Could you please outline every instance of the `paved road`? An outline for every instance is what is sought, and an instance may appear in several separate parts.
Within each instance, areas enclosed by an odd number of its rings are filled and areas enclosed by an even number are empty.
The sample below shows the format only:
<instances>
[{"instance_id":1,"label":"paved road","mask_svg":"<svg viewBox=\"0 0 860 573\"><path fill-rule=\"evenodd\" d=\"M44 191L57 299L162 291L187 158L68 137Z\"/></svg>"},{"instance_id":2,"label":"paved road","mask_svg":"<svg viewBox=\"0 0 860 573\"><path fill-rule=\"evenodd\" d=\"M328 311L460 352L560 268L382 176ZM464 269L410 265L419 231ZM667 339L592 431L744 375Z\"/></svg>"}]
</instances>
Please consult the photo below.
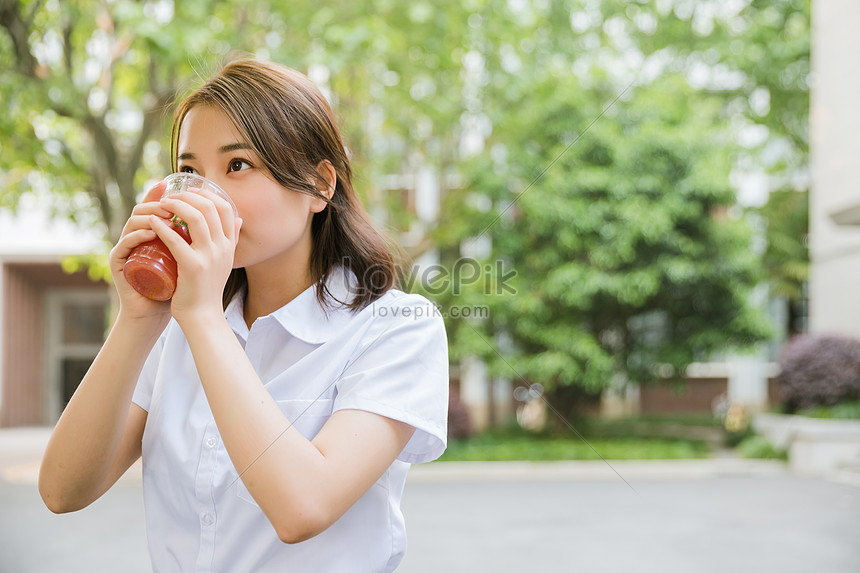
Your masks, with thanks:
<instances>
[{"instance_id":1,"label":"paved road","mask_svg":"<svg viewBox=\"0 0 860 573\"><path fill-rule=\"evenodd\" d=\"M0 573L152 573L146 545L141 490L139 485L117 485L100 499L84 511L59 516L51 513L44 507L33 484L0 482Z\"/></svg>"},{"instance_id":2,"label":"paved road","mask_svg":"<svg viewBox=\"0 0 860 573\"><path fill-rule=\"evenodd\" d=\"M723 573L727 571L775 573L857 573L860 569L860 488L793 476L778 465L716 460L707 462L653 463L613 462L613 466L629 482L629 486L602 463L432 465L414 468L403 500L409 536L409 551L398 573L552 572ZM14 449L0 435L0 573L148 572L140 484L132 474L85 511L55 517L43 507L33 484L35 461L26 448ZM12 444L24 443L19 435Z\"/></svg>"},{"instance_id":3,"label":"paved road","mask_svg":"<svg viewBox=\"0 0 860 573\"><path fill-rule=\"evenodd\" d=\"M784 475L768 476L632 481L638 495L617 481L442 483L418 483L408 488L404 503L410 538L410 548L400 570L404 573L459 572L551 572L724 573L728 572L797 573L860 573L860 489Z\"/></svg>"}]
</instances>

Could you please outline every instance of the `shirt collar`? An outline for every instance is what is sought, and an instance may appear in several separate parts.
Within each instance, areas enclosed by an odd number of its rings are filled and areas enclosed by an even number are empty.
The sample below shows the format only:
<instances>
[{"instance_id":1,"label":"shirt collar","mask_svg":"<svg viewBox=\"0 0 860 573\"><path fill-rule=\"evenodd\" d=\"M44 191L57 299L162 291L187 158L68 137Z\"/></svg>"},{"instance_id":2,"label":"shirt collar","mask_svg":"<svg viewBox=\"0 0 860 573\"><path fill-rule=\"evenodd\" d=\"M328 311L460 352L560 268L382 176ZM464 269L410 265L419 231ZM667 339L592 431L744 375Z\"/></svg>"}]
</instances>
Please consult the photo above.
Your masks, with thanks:
<instances>
[{"instance_id":1,"label":"shirt collar","mask_svg":"<svg viewBox=\"0 0 860 573\"><path fill-rule=\"evenodd\" d=\"M349 302L355 278L351 272L341 267L335 267L331 272L326 282L326 287L335 300L324 310L317 301L317 283L313 284L288 303L268 316L273 318L287 331L295 337L312 344L323 344L343 329L352 316L350 309L337 301ZM243 309L246 289L242 289L233 298L225 310L225 315L231 328L246 340L249 332L244 320Z\"/></svg>"}]
</instances>

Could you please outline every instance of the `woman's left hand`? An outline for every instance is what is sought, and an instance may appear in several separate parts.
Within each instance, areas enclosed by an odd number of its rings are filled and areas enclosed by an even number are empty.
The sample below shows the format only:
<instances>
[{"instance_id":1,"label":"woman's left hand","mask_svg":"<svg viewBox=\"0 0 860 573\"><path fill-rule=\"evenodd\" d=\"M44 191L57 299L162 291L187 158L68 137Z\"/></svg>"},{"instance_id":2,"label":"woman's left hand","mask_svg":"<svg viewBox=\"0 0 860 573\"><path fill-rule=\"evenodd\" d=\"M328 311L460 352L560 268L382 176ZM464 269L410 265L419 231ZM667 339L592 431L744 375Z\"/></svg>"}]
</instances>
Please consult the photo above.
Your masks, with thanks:
<instances>
[{"instance_id":1,"label":"woman's left hand","mask_svg":"<svg viewBox=\"0 0 860 573\"><path fill-rule=\"evenodd\" d=\"M165 244L176 259L178 272L177 287L171 302L171 314L181 325L186 320L213 313L223 317L222 296L224 286L233 267L233 258L242 222L241 218L235 217L231 206L222 198L206 190L182 193L161 199L161 207L186 223L191 240L190 245L174 230L172 222L155 216L149 217L152 228Z\"/></svg>"}]
</instances>

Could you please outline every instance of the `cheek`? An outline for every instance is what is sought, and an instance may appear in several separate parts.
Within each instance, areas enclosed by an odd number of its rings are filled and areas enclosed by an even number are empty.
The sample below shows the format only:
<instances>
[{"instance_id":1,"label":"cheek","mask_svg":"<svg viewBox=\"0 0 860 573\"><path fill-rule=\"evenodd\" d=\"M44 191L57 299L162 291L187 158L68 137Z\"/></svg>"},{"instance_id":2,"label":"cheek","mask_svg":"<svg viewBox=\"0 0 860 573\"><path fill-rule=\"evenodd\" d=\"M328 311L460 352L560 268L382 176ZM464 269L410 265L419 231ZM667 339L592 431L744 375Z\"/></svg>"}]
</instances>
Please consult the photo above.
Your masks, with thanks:
<instances>
[{"instance_id":1,"label":"cheek","mask_svg":"<svg viewBox=\"0 0 860 573\"><path fill-rule=\"evenodd\" d=\"M300 239L309 229L309 221L307 212L292 208L287 209L282 206L278 208L265 208L258 205L243 212L240 207L239 212L243 219L243 224L240 233L240 240L250 246L272 246L290 244Z\"/></svg>"},{"instance_id":2,"label":"cheek","mask_svg":"<svg viewBox=\"0 0 860 573\"><path fill-rule=\"evenodd\" d=\"M265 189L258 187L250 200L251 194L238 200L234 199L239 215L243 219L242 236L256 243L272 240L276 236L292 236L296 234L300 235L308 224L311 215L310 208L313 198L305 194L289 191L279 187L274 189Z\"/></svg>"}]
</instances>

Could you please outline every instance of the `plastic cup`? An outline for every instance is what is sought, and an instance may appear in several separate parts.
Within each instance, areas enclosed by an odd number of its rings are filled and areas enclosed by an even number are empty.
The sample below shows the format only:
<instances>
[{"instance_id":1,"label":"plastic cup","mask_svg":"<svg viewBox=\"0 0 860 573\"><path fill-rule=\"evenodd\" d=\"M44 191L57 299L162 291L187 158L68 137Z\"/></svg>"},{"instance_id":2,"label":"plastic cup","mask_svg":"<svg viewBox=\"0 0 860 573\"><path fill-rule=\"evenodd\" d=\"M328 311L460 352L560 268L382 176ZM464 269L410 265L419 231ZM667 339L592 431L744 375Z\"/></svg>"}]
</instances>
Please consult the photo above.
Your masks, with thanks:
<instances>
[{"instance_id":1,"label":"plastic cup","mask_svg":"<svg viewBox=\"0 0 860 573\"><path fill-rule=\"evenodd\" d=\"M152 300L159 301L169 300L175 292L178 275L176 261L167 247L160 238L142 243L133 249L124 265L123 272L125 280L140 294ZM213 182L201 176L190 173L175 173L165 178L166 188L162 196L166 197L187 191L208 190L224 198L233 208L234 216L239 216L235 205L227 194ZM174 216L172 228L190 244L191 240L186 224Z\"/></svg>"}]
</instances>

